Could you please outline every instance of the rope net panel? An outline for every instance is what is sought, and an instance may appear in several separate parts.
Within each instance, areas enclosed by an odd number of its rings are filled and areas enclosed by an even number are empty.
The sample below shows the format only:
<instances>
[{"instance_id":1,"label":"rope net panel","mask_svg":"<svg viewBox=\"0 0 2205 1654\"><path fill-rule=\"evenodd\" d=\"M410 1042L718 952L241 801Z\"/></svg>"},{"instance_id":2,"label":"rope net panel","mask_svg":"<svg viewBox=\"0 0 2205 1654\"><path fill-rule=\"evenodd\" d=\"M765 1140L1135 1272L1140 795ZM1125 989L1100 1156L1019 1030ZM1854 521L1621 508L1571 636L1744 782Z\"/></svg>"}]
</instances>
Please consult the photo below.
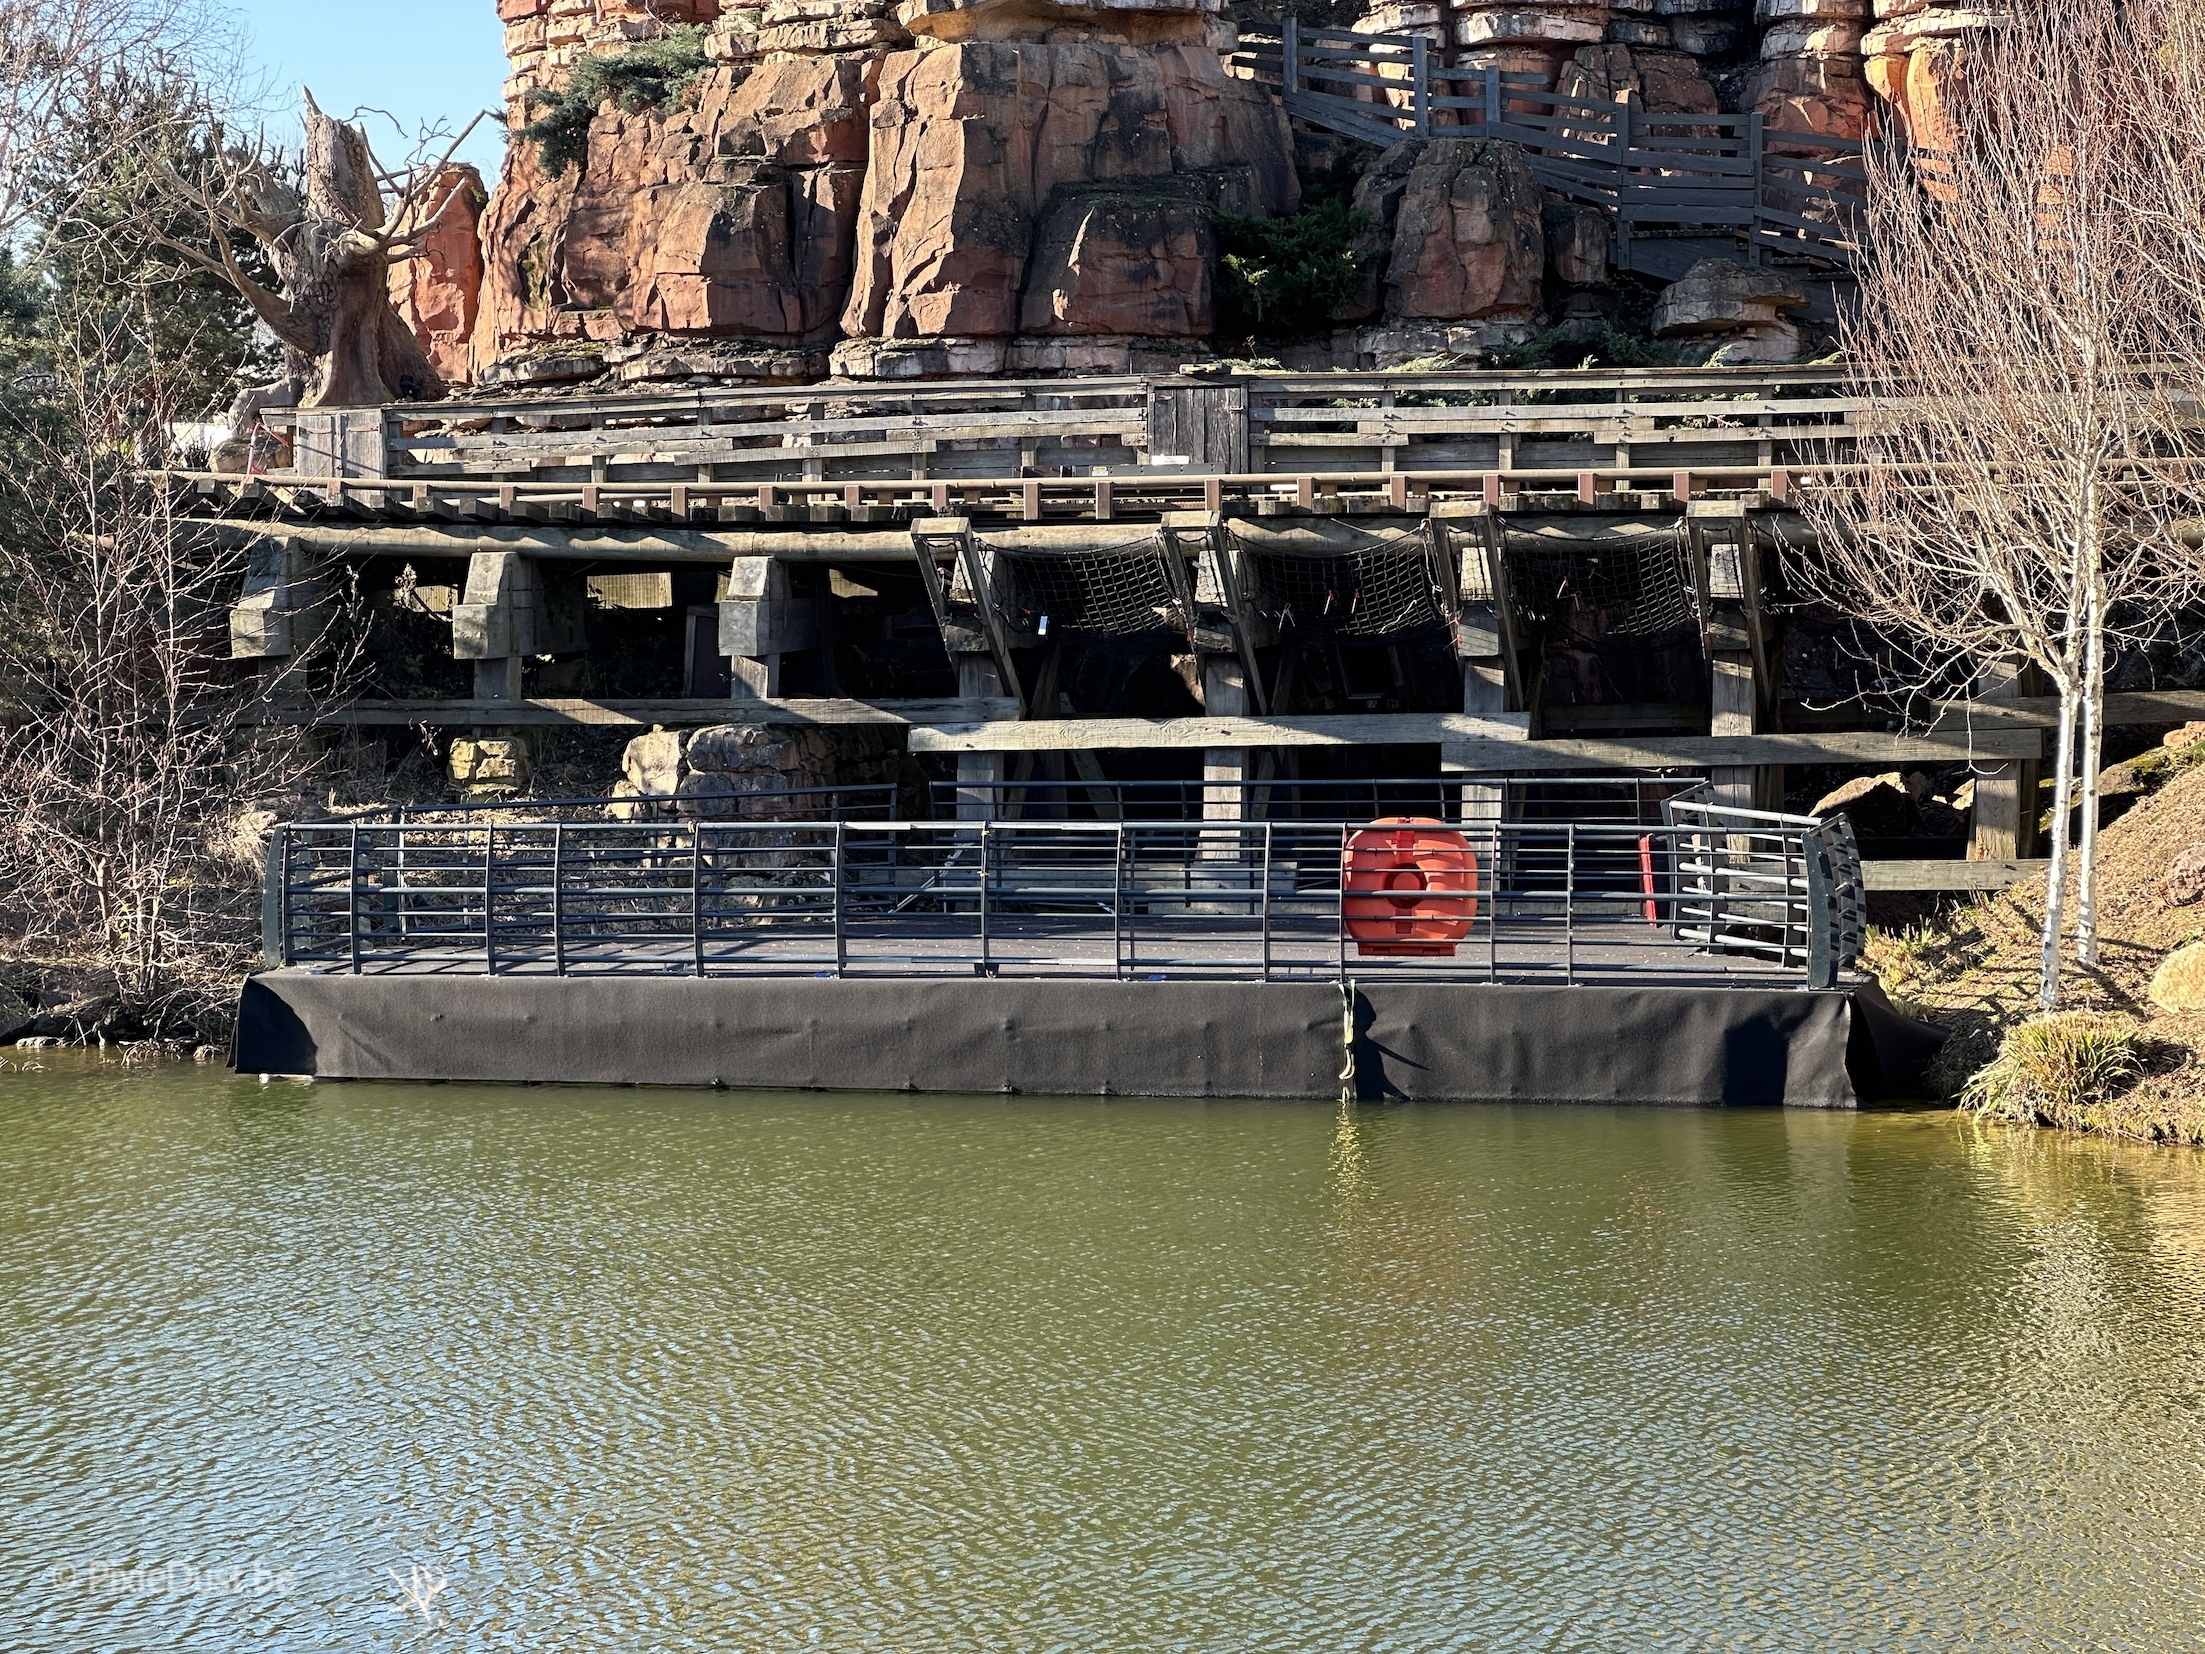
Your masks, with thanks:
<instances>
[{"instance_id":1,"label":"rope net panel","mask_svg":"<svg viewBox=\"0 0 2205 1654\"><path fill-rule=\"evenodd\" d=\"M1152 535L1119 546L1089 551L1015 551L982 541L987 579L998 615L1013 632L1048 637L1119 640L1188 634L1193 624L1165 559L1173 554L1160 536Z\"/></svg>"},{"instance_id":2,"label":"rope net panel","mask_svg":"<svg viewBox=\"0 0 2205 1654\"><path fill-rule=\"evenodd\" d=\"M1254 548L1240 541L1249 604L1282 630L1367 641L1398 641L1450 629L1456 611L1452 585L1421 528L1367 537L1367 543L1347 552L1307 553Z\"/></svg>"},{"instance_id":3,"label":"rope net panel","mask_svg":"<svg viewBox=\"0 0 2205 1654\"><path fill-rule=\"evenodd\" d=\"M1682 537L1670 536L1648 546L1604 548L1593 551L1511 551L1508 555L1515 607L1531 625L1567 631L1583 637L1620 636L1655 638L1698 626L1700 617L1695 583Z\"/></svg>"}]
</instances>

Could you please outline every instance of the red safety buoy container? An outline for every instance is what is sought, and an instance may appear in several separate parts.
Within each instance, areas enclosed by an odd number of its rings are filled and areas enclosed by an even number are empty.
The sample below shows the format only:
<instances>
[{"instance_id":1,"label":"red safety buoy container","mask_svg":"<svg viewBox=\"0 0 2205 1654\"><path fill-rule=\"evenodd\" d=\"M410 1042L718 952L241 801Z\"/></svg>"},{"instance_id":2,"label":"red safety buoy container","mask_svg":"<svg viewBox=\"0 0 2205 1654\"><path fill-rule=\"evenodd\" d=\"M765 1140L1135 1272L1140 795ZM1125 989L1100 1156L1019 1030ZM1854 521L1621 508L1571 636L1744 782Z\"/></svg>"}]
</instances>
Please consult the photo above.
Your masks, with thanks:
<instances>
[{"instance_id":1,"label":"red safety buoy container","mask_svg":"<svg viewBox=\"0 0 2205 1654\"><path fill-rule=\"evenodd\" d=\"M1478 864L1464 835L1431 818L1398 817L1378 819L1349 838L1345 858L1345 924L1361 955L1411 955L1452 957L1472 929L1477 912Z\"/></svg>"}]
</instances>

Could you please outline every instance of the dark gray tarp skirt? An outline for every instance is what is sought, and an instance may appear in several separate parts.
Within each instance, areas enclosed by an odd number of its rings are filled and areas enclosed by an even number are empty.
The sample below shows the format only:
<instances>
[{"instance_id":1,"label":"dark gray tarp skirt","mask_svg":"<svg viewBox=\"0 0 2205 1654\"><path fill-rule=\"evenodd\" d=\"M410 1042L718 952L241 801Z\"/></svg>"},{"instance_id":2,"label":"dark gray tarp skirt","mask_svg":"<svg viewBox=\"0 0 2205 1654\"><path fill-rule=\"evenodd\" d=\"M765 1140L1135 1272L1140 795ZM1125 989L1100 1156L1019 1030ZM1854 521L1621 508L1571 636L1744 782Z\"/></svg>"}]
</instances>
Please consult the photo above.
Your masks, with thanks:
<instances>
[{"instance_id":1,"label":"dark gray tarp skirt","mask_svg":"<svg viewBox=\"0 0 2205 1654\"><path fill-rule=\"evenodd\" d=\"M285 970L253 977L244 988L233 1060L240 1071L352 1078L714 1085L764 1088L1323 1099L1509 1100L1854 1107L1859 1094L1889 1092L1894 1081L1873 1070L1890 1037L1874 1039L1850 987L1824 992L1723 988L1364 983L1345 999L1335 983L986 979L327 976Z\"/></svg>"}]
</instances>

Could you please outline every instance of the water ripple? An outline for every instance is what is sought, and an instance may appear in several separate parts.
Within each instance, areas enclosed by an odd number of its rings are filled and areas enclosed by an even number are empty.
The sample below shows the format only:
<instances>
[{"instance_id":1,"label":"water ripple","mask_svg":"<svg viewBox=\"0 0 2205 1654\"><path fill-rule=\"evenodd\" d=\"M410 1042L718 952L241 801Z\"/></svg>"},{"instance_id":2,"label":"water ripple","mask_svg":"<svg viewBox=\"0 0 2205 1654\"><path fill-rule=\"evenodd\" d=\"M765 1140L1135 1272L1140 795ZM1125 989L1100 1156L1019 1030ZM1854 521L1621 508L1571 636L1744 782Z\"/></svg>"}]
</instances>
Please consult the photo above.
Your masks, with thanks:
<instances>
[{"instance_id":1,"label":"water ripple","mask_svg":"<svg viewBox=\"0 0 2205 1654\"><path fill-rule=\"evenodd\" d=\"M45 1075L0 1075L0 1567L6 1649L395 1649L427 1628L448 1648L793 1650L2166 1649L2200 1645L2205 1487L2205 1157L1967 1131L1949 1119L1479 1108L1331 1111L1288 1106L742 1096L539 1088L283 1086L55 1063Z\"/></svg>"}]
</instances>

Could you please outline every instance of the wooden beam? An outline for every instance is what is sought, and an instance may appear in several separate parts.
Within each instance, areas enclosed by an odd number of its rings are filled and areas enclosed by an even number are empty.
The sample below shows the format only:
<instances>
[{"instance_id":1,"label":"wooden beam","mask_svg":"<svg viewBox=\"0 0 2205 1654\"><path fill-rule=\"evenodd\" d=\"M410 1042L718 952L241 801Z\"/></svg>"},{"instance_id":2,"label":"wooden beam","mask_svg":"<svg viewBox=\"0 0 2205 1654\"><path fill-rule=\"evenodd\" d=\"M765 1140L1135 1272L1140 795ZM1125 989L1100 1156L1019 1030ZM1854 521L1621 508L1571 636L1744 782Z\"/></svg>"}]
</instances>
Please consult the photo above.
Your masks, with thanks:
<instances>
[{"instance_id":1,"label":"wooden beam","mask_svg":"<svg viewBox=\"0 0 2205 1654\"><path fill-rule=\"evenodd\" d=\"M1649 738L1622 740L1546 740L1518 743L1483 740L1443 742L1442 767L1456 773L1500 773L1533 771L1690 769L1769 764L1833 764L1887 767L1957 763L1972 759L2036 756L2042 733L2032 730L1980 732L1971 740L1952 737L1907 738L1872 732Z\"/></svg>"},{"instance_id":2,"label":"wooden beam","mask_svg":"<svg viewBox=\"0 0 2205 1654\"><path fill-rule=\"evenodd\" d=\"M1905 738L1870 732L1592 740L1530 740L1524 714L1396 714L1275 718L1089 719L970 723L912 723L909 750L923 752L1131 750L1391 744L1440 744L1444 768L1465 773L1528 770L1696 768L1723 764L1802 763L1881 765L1949 763L1976 757L2035 756L2043 739L2036 729L1981 732L1973 739L1946 737Z\"/></svg>"},{"instance_id":3,"label":"wooden beam","mask_svg":"<svg viewBox=\"0 0 2205 1654\"><path fill-rule=\"evenodd\" d=\"M1931 729L1938 733L1958 733L1972 726L1979 731L1989 728L2012 727L2049 728L2057 722L2058 698L2035 696L2006 700L1975 700L1944 703ZM2117 693L2105 695L2105 723L2117 728L2159 724L2178 724L2205 719L2205 691L2173 691Z\"/></svg>"},{"instance_id":4,"label":"wooden beam","mask_svg":"<svg viewBox=\"0 0 2205 1654\"><path fill-rule=\"evenodd\" d=\"M899 726L936 723L973 712L974 702L956 699L879 700L831 699L734 700L712 699L625 700L534 699L505 702L475 700L362 700L330 709L271 707L269 721L316 727L379 726L470 726L492 720L509 725L647 728L656 725L696 726L734 724ZM1016 717L1017 702L1004 698L981 703L990 718L1009 719Z\"/></svg>"},{"instance_id":5,"label":"wooden beam","mask_svg":"<svg viewBox=\"0 0 2205 1654\"><path fill-rule=\"evenodd\" d=\"M1868 892L1953 892L2001 890L2025 880L2043 877L2049 864L2043 860L1930 860L1863 861L1862 865L1863 885Z\"/></svg>"},{"instance_id":6,"label":"wooden beam","mask_svg":"<svg viewBox=\"0 0 2205 1654\"><path fill-rule=\"evenodd\" d=\"M909 747L915 754L1001 751L1156 750L1373 744L1382 742L1435 743L1445 739L1483 736L1503 741L1524 739L1529 722L1520 714L1475 718L1459 714L1328 716L1280 718L1202 717L1167 719L1074 719L913 724Z\"/></svg>"}]
</instances>

